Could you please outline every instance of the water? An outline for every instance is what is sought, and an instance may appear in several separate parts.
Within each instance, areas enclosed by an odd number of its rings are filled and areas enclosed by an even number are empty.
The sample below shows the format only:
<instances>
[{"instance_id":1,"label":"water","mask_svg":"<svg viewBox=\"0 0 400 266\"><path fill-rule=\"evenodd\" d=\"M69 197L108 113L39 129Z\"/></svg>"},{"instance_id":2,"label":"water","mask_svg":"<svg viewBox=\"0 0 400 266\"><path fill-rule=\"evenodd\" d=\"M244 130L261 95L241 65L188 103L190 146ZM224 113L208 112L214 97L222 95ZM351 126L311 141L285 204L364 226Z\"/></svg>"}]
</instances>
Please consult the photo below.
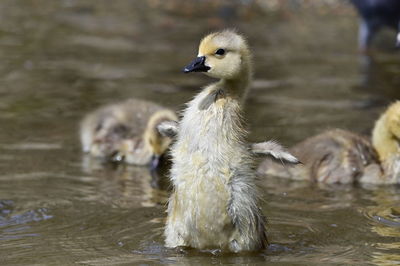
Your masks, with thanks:
<instances>
[{"instance_id":1,"label":"water","mask_svg":"<svg viewBox=\"0 0 400 266\"><path fill-rule=\"evenodd\" d=\"M169 184L164 179L159 187L152 184L150 174L144 168L105 166L82 156L77 137L78 122L85 113L100 105L131 97L153 100L177 110L211 79L199 74L187 75L180 73L181 68L194 58L200 37L214 29L234 26L247 35L254 52L255 80L247 102L246 113L252 140L277 139L287 146L328 128L339 127L362 133L369 134L375 120L388 102L400 98L400 57L391 47L393 33L384 31L377 41L375 55L372 59L359 57L356 50L357 19L352 9L345 4L333 1L315 6L295 5L296 1L242 1L235 5L221 1L119 1L37 1L3 0L0 4L0 150L0 265L60 265L167 264L190 265L223 264L297 264L306 265L326 263L391 265L400 262L400 199L398 187L346 186L326 186L268 178L261 180L263 192L263 209L268 218L268 233L271 245L266 251L249 254L231 255L192 250L171 250L164 248L162 235Z\"/></svg>"}]
</instances>

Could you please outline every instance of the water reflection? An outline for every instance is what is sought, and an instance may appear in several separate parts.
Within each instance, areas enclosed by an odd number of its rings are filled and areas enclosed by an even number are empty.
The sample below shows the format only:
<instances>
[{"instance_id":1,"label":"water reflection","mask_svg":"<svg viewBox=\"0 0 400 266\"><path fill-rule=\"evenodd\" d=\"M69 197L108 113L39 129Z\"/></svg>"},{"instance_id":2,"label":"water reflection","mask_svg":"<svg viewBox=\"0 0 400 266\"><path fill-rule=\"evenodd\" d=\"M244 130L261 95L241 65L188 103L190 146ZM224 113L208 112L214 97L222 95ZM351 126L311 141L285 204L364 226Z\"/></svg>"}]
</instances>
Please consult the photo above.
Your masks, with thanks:
<instances>
[{"instance_id":1,"label":"water reflection","mask_svg":"<svg viewBox=\"0 0 400 266\"><path fill-rule=\"evenodd\" d=\"M399 263L400 259L398 252L400 245L400 224L399 193L399 187L381 187L379 188L367 186L366 189L371 190L370 200L372 201L373 205L362 210L363 214L368 218L369 222L370 230L381 238L383 240L378 242L373 246L377 249L371 253L372 262L378 265L391 265Z\"/></svg>"},{"instance_id":2,"label":"water reflection","mask_svg":"<svg viewBox=\"0 0 400 266\"><path fill-rule=\"evenodd\" d=\"M400 98L400 90L396 89L400 87L400 79L397 78L400 74L400 65L397 56L393 55L381 58L376 58L372 55L360 55L360 84L356 87L356 91L360 92L361 91L370 93L374 98L375 103L381 105L385 105L394 100Z\"/></svg>"},{"instance_id":3,"label":"water reflection","mask_svg":"<svg viewBox=\"0 0 400 266\"><path fill-rule=\"evenodd\" d=\"M157 205L163 206L167 203L168 195L168 190L169 184L167 178L158 173L152 173L145 167L139 167L128 165L107 163L89 156L84 156L82 166L84 172L97 178L97 185L96 189L99 193L93 194L86 200L101 201L123 208L127 208L134 207L138 205L142 207L153 207ZM101 195L101 198L96 198Z\"/></svg>"},{"instance_id":4,"label":"water reflection","mask_svg":"<svg viewBox=\"0 0 400 266\"><path fill-rule=\"evenodd\" d=\"M399 262L398 247L399 240L396 209L400 202L398 190L393 188L324 186L273 179L261 180L264 194L263 210L269 220L268 229L272 246L264 253L244 255L215 255L193 251L181 252L164 248L162 236L168 183L161 177L159 188L153 186L151 174L140 168L109 167L82 160L77 133L78 123L85 113L100 105L132 97L155 101L179 111L198 90L199 84L205 84L203 75L184 76L179 71L191 58L199 37L212 30L231 25L237 28L247 36L254 52L255 80L246 105L246 117L250 127L252 140L259 141L274 138L288 146L328 128L339 127L362 133L369 132L384 103L399 98L399 62L397 53L380 51L361 69L356 42L358 21L355 12L346 1L216 1L212 0L198 1L155 0L141 1L53 1L43 0L35 1L5 0L0 2L0 113L1 132L0 179L0 251L3 264L147 264L169 264L196 265L241 263L246 264L263 263L317 265L322 263L361 264L372 263L388 265Z\"/></svg>"}]
</instances>

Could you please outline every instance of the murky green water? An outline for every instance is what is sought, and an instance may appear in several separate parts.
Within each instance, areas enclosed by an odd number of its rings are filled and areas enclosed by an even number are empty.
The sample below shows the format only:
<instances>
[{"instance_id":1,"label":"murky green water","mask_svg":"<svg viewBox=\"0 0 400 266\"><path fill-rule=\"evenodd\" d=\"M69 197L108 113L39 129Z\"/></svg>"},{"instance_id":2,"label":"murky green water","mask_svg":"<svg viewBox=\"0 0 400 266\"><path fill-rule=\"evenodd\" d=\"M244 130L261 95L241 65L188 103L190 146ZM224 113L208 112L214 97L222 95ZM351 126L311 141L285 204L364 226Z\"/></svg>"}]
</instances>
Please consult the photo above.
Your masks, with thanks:
<instances>
[{"instance_id":1,"label":"murky green water","mask_svg":"<svg viewBox=\"0 0 400 266\"><path fill-rule=\"evenodd\" d=\"M77 136L77 125L83 114L99 105L131 97L153 100L178 110L199 88L211 80L201 75L182 75L179 70L194 57L200 37L211 30L233 25L246 34L253 49L256 72L254 85L247 101L246 115L254 140L277 139L288 146L306 137L331 127L340 127L368 134L376 118L387 102L400 97L400 56L383 42L394 40L390 32L386 32L378 42L379 49L372 61L358 57L356 50L357 19L351 8L320 5L314 8L283 7L274 5L285 1L243 1L237 6L217 1L98 1L2 0L0 7L0 265L58 265L171 264L196 265L241 263L251 265L263 263L317 265L324 263L363 265L367 263L385 265L400 264L400 187L355 187L343 186L321 187L315 184L292 182L270 178L262 180L264 205L263 209L269 220L268 229L271 246L267 251L243 255L212 255L206 252L192 251L180 252L164 248L162 235L168 184L166 180L156 190L146 169L136 167L104 167L82 157Z\"/></svg>"}]
</instances>

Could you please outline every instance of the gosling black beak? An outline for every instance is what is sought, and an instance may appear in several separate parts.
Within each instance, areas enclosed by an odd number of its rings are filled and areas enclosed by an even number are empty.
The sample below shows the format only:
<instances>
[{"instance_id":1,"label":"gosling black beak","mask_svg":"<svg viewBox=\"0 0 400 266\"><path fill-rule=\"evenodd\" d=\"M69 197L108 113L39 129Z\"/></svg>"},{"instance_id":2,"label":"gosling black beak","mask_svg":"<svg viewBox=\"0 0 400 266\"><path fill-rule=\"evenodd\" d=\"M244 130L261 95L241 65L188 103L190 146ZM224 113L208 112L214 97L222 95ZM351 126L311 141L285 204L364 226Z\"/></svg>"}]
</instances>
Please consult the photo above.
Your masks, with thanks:
<instances>
[{"instance_id":1,"label":"gosling black beak","mask_svg":"<svg viewBox=\"0 0 400 266\"><path fill-rule=\"evenodd\" d=\"M194 72L206 72L211 68L207 66L205 66L205 56L199 56L201 57L197 57L196 59L183 69L184 74L185 73Z\"/></svg>"}]
</instances>

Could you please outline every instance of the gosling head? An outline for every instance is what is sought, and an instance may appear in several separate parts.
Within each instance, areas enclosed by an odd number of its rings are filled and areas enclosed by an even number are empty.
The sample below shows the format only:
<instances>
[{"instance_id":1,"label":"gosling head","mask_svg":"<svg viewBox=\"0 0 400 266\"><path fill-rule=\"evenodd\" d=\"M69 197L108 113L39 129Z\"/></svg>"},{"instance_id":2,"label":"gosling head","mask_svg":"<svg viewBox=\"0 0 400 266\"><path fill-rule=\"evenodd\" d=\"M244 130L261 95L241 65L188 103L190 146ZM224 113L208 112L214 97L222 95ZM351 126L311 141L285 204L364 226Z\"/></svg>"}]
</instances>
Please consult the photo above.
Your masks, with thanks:
<instances>
[{"instance_id":1,"label":"gosling head","mask_svg":"<svg viewBox=\"0 0 400 266\"><path fill-rule=\"evenodd\" d=\"M395 158L392 156L400 156L400 101L396 101L396 102L389 106L385 112L376 122L372 134L372 140L373 144L379 155L380 160L383 162L390 158Z\"/></svg>"},{"instance_id":2,"label":"gosling head","mask_svg":"<svg viewBox=\"0 0 400 266\"><path fill-rule=\"evenodd\" d=\"M388 129L392 136L398 143L399 146L400 144L400 101L397 101L391 105L386 112L386 124L388 128Z\"/></svg>"},{"instance_id":3,"label":"gosling head","mask_svg":"<svg viewBox=\"0 0 400 266\"><path fill-rule=\"evenodd\" d=\"M177 121L178 119L175 113L169 110L162 110L153 114L150 118L146 126L146 128L142 136L123 140L120 145L118 157L125 160L128 163L141 165L150 163L150 167L153 171L158 166L160 157L163 155L168 148L171 142L171 138L162 136L156 127L163 122L168 121Z\"/></svg>"},{"instance_id":4,"label":"gosling head","mask_svg":"<svg viewBox=\"0 0 400 266\"><path fill-rule=\"evenodd\" d=\"M397 101L390 106L377 122L373 132L373 136L372 137L374 145L377 151L386 175L393 182L399 184L400 182L400 101ZM376 127L381 123L382 130Z\"/></svg>"},{"instance_id":5,"label":"gosling head","mask_svg":"<svg viewBox=\"0 0 400 266\"><path fill-rule=\"evenodd\" d=\"M243 71L250 71L250 52L246 40L240 35L234 31L230 30L223 31L210 34L203 38L199 46L198 56L194 61L184 68L184 73L195 72L204 72L211 77L228 80L237 78L241 75L243 75Z\"/></svg>"},{"instance_id":6,"label":"gosling head","mask_svg":"<svg viewBox=\"0 0 400 266\"><path fill-rule=\"evenodd\" d=\"M163 111L156 112L149 120L144 136L145 141L149 144L152 150L154 155L161 156L168 148L171 142L171 138L161 135L157 127L162 123L166 121L179 121L176 115L173 111L167 110L161 110Z\"/></svg>"}]
</instances>

